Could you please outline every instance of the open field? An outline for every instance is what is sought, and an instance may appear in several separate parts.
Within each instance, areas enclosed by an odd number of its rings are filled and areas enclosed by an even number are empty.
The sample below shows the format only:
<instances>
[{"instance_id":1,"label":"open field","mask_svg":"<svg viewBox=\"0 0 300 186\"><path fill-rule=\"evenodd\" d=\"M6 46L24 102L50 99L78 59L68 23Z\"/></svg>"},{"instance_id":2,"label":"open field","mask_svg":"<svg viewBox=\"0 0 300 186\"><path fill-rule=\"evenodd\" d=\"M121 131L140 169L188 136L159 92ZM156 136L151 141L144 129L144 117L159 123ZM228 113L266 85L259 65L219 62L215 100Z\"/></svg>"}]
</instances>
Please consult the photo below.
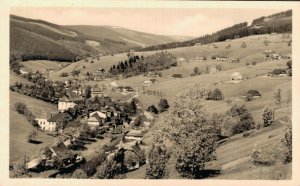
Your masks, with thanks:
<instances>
[{"instance_id":1,"label":"open field","mask_svg":"<svg viewBox=\"0 0 300 186\"><path fill-rule=\"evenodd\" d=\"M9 125L10 133L9 141L10 147L10 158L9 162L12 163L20 160L22 161L26 152L26 156L32 159L32 156L36 155L41 148L54 143L55 139L52 137L42 132L38 132L38 140L43 142L40 144L32 144L27 142L27 136L32 130L36 130L26 119L23 115L19 114L15 111L14 106L16 102L21 102L27 105L27 106L37 117L38 113L40 117L47 117L47 112L51 112L55 111L55 105L51 105L42 101L19 94L10 91L10 127Z\"/></svg>"},{"instance_id":2,"label":"open field","mask_svg":"<svg viewBox=\"0 0 300 186\"><path fill-rule=\"evenodd\" d=\"M42 72L52 70L59 70L61 65L62 66L69 64L70 63L64 62L56 62L44 60L37 60L35 61L31 61L21 62L21 65L25 66L22 69L28 72L33 72L37 71Z\"/></svg>"}]
</instances>

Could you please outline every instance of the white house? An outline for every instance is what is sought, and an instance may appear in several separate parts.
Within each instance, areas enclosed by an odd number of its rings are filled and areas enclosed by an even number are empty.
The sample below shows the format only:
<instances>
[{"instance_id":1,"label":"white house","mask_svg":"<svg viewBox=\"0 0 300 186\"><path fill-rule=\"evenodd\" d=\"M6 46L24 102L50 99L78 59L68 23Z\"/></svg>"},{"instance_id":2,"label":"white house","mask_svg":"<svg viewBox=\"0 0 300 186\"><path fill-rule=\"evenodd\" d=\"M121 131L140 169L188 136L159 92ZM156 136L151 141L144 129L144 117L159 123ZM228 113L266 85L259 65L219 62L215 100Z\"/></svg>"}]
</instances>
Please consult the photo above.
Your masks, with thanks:
<instances>
[{"instance_id":1,"label":"white house","mask_svg":"<svg viewBox=\"0 0 300 186\"><path fill-rule=\"evenodd\" d=\"M149 86L147 87L152 86L153 83L151 82L153 81L147 80L145 81L144 81L143 85L145 86Z\"/></svg>"},{"instance_id":2,"label":"white house","mask_svg":"<svg viewBox=\"0 0 300 186\"><path fill-rule=\"evenodd\" d=\"M35 120L37 121L38 125L42 130L49 131L55 131L56 127L56 123L52 123L50 124L47 119L41 118L36 118Z\"/></svg>"},{"instance_id":3,"label":"white house","mask_svg":"<svg viewBox=\"0 0 300 186\"><path fill-rule=\"evenodd\" d=\"M75 107L76 103L72 102L74 101L68 100L69 99L62 97L64 98L60 98L58 102L58 109L61 113L62 112L69 109L70 108L71 108Z\"/></svg>"},{"instance_id":4,"label":"white house","mask_svg":"<svg viewBox=\"0 0 300 186\"><path fill-rule=\"evenodd\" d=\"M102 126L105 119L107 118L107 114L99 111L96 111L89 114L89 116L88 121L87 119L87 124L93 127L100 126Z\"/></svg>"},{"instance_id":5,"label":"white house","mask_svg":"<svg viewBox=\"0 0 300 186\"><path fill-rule=\"evenodd\" d=\"M29 73L28 72L21 69L19 70L20 74L24 75Z\"/></svg>"},{"instance_id":6,"label":"white house","mask_svg":"<svg viewBox=\"0 0 300 186\"><path fill-rule=\"evenodd\" d=\"M243 80L243 76L238 72L235 72L230 75L232 76L230 76L232 81L238 81Z\"/></svg>"}]
</instances>

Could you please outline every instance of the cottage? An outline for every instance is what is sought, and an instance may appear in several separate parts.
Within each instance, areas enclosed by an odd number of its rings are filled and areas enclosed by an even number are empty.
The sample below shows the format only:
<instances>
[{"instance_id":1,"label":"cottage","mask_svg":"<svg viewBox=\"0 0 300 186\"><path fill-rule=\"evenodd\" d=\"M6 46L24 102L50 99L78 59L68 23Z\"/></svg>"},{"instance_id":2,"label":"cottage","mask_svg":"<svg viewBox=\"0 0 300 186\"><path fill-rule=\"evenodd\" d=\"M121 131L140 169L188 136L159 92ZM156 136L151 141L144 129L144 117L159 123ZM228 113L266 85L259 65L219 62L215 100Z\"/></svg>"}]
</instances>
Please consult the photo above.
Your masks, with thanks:
<instances>
[{"instance_id":1,"label":"cottage","mask_svg":"<svg viewBox=\"0 0 300 186\"><path fill-rule=\"evenodd\" d=\"M261 97L261 95L257 90L253 90L252 89L248 90L248 91L244 96L244 97L259 98Z\"/></svg>"},{"instance_id":2,"label":"cottage","mask_svg":"<svg viewBox=\"0 0 300 186\"><path fill-rule=\"evenodd\" d=\"M19 73L22 75L28 74L28 72L21 69L20 68Z\"/></svg>"},{"instance_id":3,"label":"cottage","mask_svg":"<svg viewBox=\"0 0 300 186\"><path fill-rule=\"evenodd\" d=\"M127 169L130 171L137 169L142 165L145 163L145 154L144 150L142 150L140 146L137 142L125 143L122 141L121 141L118 146L118 151L123 150L124 152L124 163Z\"/></svg>"},{"instance_id":4,"label":"cottage","mask_svg":"<svg viewBox=\"0 0 300 186\"><path fill-rule=\"evenodd\" d=\"M66 124L67 121L71 120L71 116L67 114L60 112L50 117L45 124L45 128L42 128L42 130L47 130L47 125L49 130L49 131L53 131L59 129L57 128L58 126L56 125L61 124Z\"/></svg>"},{"instance_id":5,"label":"cottage","mask_svg":"<svg viewBox=\"0 0 300 186\"><path fill-rule=\"evenodd\" d=\"M60 165L60 167L64 167L71 164L75 162L77 157L77 154L73 154L62 142L55 147L50 148L50 149L52 153L52 159L56 159L57 161Z\"/></svg>"},{"instance_id":6,"label":"cottage","mask_svg":"<svg viewBox=\"0 0 300 186\"><path fill-rule=\"evenodd\" d=\"M125 139L131 141L136 141L141 142L144 134L144 132L140 130L131 129L133 130L131 130L125 135Z\"/></svg>"},{"instance_id":7,"label":"cottage","mask_svg":"<svg viewBox=\"0 0 300 186\"><path fill-rule=\"evenodd\" d=\"M231 57L227 60L230 61L232 63L239 63L239 59L235 57Z\"/></svg>"},{"instance_id":8,"label":"cottage","mask_svg":"<svg viewBox=\"0 0 300 186\"><path fill-rule=\"evenodd\" d=\"M271 76L287 76L286 70L284 69L274 69L271 74L273 75Z\"/></svg>"},{"instance_id":9,"label":"cottage","mask_svg":"<svg viewBox=\"0 0 300 186\"><path fill-rule=\"evenodd\" d=\"M51 124L51 126L47 119L41 118L36 118L35 120L37 121L38 125L42 130L49 131L55 131L56 129L56 124Z\"/></svg>"},{"instance_id":10,"label":"cottage","mask_svg":"<svg viewBox=\"0 0 300 186\"><path fill-rule=\"evenodd\" d=\"M96 111L91 113L90 112L89 117L87 121L87 124L91 126L91 127L102 126L103 126L104 122L107 120L108 116L108 114L104 112Z\"/></svg>"},{"instance_id":11,"label":"cottage","mask_svg":"<svg viewBox=\"0 0 300 186\"><path fill-rule=\"evenodd\" d=\"M116 88L120 86L115 82L111 82L110 85L112 88Z\"/></svg>"},{"instance_id":12,"label":"cottage","mask_svg":"<svg viewBox=\"0 0 300 186\"><path fill-rule=\"evenodd\" d=\"M153 85L152 81L148 80L147 80L143 82L143 85L149 87Z\"/></svg>"},{"instance_id":13,"label":"cottage","mask_svg":"<svg viewBox=\"0 0 300 186\"><path fill-rule=\"evenodd\" d=\"M211 66L209 70L209 73L212 74L219 72L218 71L216 67L215 66Z\"/></svg>"},{"instance_id":14,"label":"cottage","mask_svg":"<svg viewBox=\"0 0 300 186\"><path fill-rule=\"evenodd\" d=\"M59 99L58 104L58 109L61 113L62 112L69 109L70 108L76 107L74 106L83 100L83 98L82 97L77 95L72 92L67 92L66 95Z\"/></svg>"},{"instance_id":15,"label":"cottage","mask_svg":"<svg viewBox=\"0 0 300 186\"><path fill-rule=\"evenodd\" d=\"M97 97L95 96L101 97L103 94L102 90L100 88L96 87L97 88L92 88L91 92L91 96L92 98Z\"/></svg>"},{"instance_id":16,"label":"cottage","mask_svg":"<svg viewBox=\"0 0 300 186\"><path fill-rule=\"evenodd\" d=\"M238 81L243 80L243 76L238 72L235 72L231 74L231 80L234 81Z\"/></svg>"},{"instance_id":17,"label":"cottage","mask_svg":"<svg viewBox=\"0 0 300 186\"><path fill-rule=\"evenodd\" d=\"M182 74L174 74L170 77L175 78L183 78Z\"/></svg>"}]
</instances>

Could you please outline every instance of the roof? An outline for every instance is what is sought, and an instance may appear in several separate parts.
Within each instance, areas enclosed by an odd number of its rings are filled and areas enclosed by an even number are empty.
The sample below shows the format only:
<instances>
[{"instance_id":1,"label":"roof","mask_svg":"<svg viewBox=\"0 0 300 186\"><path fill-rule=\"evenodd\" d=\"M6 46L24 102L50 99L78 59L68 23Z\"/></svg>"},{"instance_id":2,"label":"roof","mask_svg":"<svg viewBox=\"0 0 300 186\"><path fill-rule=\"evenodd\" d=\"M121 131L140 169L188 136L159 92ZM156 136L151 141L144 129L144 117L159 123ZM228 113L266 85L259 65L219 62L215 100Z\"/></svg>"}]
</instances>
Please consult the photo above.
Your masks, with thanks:
<instances>
[{"instance_id":1,"label":"roof","mask_svg":"<svg viewBox=\"0 0 300 186\"><path fill-rule=\"evenodd\" d=\"M103 91L99 88L94 88L93 87L92 92L101 92Z\"/></svg>"},{"instance_id":2,"label":"roof","mask_svg":"<svg viewBox=\"0 0 300 186\"><path fill-rule=\"evenodd\" d=\"M90 117L94 117L98 119L98 122L99 120L100 122L101 118L106 118L107 117L105 113L99 111L95 111L95 112L90 113Z\"/></svg>"},{"instance_id":3,"label":"roof","mask_svg":"<svg viewBox=\"0 0 300 186\"><path fill-rule=\"evenodd\" d=\"M83 99L81 96L79 96L75 93L71 91L69 91L66 93L68 94L59 99L60 102L70 102L79 101Z\"/></svg>"},{"instance_id":4,"label":"roof","mask_svg":"<svg viewBox=\"0 0 300 186\"><path fill-rule=\"evenodd\" d=\"M143 84L151 84L153 82L149 80L147 80L143 82L145 83Z\"/></svg>"},{"instance_id":5,"label":"roof","mask_svg":"<svg viewBox=\"0 0 300 186\"><path fill-rule=\"evenodd\" d=\"M64 118L68 116L67 115L63 113L60 112L56 114L47 120L49 121L47 122L59 122L63 121Z\"/></svg>"},{"instance_id":6,"label":"roof","mask_svg":"<svg viewBox=\"0 0 300 186\"><path fill-rule=\"evenodd\" d=\"M232 76L240 76L242 75L238 72L235 72L230 75Z\"/></svg>"},{"instance_id":7,"label":"roof","mask_svg":"<svg viewBox=\"0 0 300 186\"><path fill-rule=\"evenodd\" d=\"M110 85L114 87L118 87L119 85L115 82L111 82Z\"/></svg>"},{"instance_id":8,"label":"roof","mask_svg":"<svg viewBox=\"0 0 300 186\"><path fill-rule=\"evenodd\" d=\"M63 144L65 143L61 143L59 144L55 147L52 147L52 150L56 153L58 158L60 159L64 159L69 158L73 156L73 153Z\"/></svg>"},{"instance_id":9,"label":"roof","mask_svg":"<svg viewBox=\"0 0 300 186\"><path fill-rule=\"evenodd\" d=\"M261 96L261 95L257 90L253 90L251 89L246 93L252 96Z\"/></svg>"}]
</instances>

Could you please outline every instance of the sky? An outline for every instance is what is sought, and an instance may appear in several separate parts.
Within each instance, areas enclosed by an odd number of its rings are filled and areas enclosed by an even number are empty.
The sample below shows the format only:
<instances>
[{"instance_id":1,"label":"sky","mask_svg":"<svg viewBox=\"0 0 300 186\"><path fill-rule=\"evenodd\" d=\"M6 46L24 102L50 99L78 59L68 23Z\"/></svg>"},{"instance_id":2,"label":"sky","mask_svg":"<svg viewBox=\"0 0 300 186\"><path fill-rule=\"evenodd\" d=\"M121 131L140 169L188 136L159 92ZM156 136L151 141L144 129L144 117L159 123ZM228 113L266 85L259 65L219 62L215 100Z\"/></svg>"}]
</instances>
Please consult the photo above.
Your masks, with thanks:
<instances>
[{"instance_id":1,"label":"sky","mask_svg":"<svg viewBox=\"0 0 300 186\"><path fill-rule=\"evenodd\" d=\"M163 35L191 36L196 37L215 32L219 30L238 23L247 21L250 25L252 20L262 16L266 16L286 10L280 9L230 9L186 8L92 8L84 7L80 8L72 7L66 7L62 8L54 7L13 7L10 11L11 14L34 19L39 19L62 25L102 25L117 26L133 30L155 34Z\"/></svg>"}]
</instances>

